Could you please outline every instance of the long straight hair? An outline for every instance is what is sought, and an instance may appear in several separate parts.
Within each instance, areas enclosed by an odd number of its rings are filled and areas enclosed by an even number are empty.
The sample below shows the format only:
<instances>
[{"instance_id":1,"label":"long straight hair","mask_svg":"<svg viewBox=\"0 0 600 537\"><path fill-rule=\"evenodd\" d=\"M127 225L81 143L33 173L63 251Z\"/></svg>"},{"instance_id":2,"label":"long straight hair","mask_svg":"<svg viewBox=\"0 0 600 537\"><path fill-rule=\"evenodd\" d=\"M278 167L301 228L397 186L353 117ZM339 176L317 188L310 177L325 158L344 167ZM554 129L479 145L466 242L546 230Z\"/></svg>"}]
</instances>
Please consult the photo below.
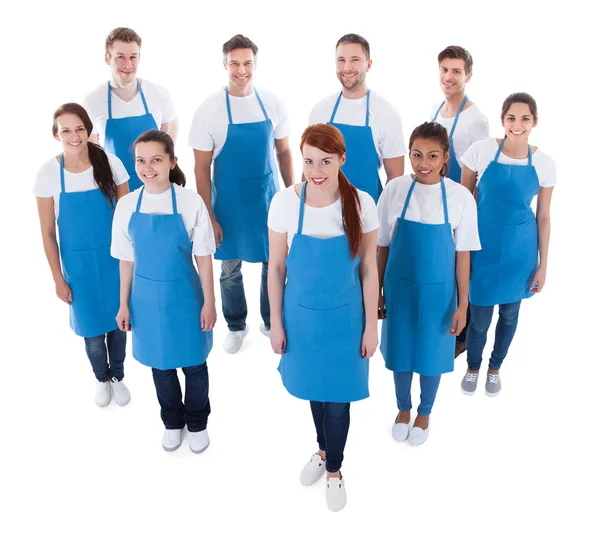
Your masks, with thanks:
<instances>
[{"instance_id":1,"label":"long straight hair","mask_svg":"<svg viewBox=\"0 0 600 537\"><path fill-rule=\"evenodd\" d=\"M141 134L135 141L133 145L135 152L135 147L140 143L156 142L162 144L165 152L169 157L171 163L175 158L174 143L171 137L168 133L155 129L151 129ZM169 171L169 181L180 186L184 187L186 183L186 179L184 174L177 164Z\"/></svg>"},{"instance_id":2,"label":"long straight hair","mask_svg":"<svg viewBox=\"0 0 600 537\"><path fill-rule=\"evenodd\" d=\"M340 167L338 174L338 180L341 197L343 218L350 250L354 259L359 252L362 240L361 207L360 200L357 189L350 183ZM328 154L334 154L341 158L346 154L345 142L342 134L336 127L326 124L316 124L306 128L302 135L300 147L302 152L305 144L314 147Z\"/></svg>"},{"instance_id":3,"label":"long straight hair","mask_svg":"<svg viewBox=\"0 0 600 537\"><path fill-rule=\"evenodd\" d=\"M114 206L117 192L117 188L107 155L103 149L98 145L88 141L87 146L90 161L92 165L94 180L96 184L106 199ZM63 115L68 114L76 115L82 122L87 132L88 138L92 134L93 124L86 110L80 105L76 103L66 103L58 108L54 113L53 118L52 133L56 138L58 134L58 118Z\"/></svg>"}]
</instances>

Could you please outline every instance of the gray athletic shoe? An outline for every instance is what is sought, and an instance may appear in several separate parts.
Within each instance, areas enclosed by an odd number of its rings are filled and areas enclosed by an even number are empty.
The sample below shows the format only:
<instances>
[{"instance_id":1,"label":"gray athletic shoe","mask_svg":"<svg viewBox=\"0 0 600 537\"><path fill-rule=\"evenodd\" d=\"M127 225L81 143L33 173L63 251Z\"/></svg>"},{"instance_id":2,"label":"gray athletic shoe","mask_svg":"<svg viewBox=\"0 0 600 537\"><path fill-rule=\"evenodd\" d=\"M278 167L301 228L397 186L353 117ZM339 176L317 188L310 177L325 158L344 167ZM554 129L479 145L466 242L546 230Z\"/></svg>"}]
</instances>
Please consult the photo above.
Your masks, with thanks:
<instances>
[{"instance_id":1,"label":"gray athletic shoe","mask_svg":"<svg viewBox=\"0 0 600 537\"><path fill-rule=\"evenodd\" d=\"M486 395L493 397L498 395L501 390L501 382L500 375L498 374L487 373L487 378L485 386L485 391Z\"/></svg>"},{"instance_id":2,"label":"gray athletic shoe","mask_svg":"<svg viewBox=\"0 0 600 537\"><path fill-rule=\"evenodd\" d=\"M469 395L473 395L476 391L479 373L471 373L467 371L464 376L461 383L461 389L464 394Z\"/></svg>"}]
</instances>

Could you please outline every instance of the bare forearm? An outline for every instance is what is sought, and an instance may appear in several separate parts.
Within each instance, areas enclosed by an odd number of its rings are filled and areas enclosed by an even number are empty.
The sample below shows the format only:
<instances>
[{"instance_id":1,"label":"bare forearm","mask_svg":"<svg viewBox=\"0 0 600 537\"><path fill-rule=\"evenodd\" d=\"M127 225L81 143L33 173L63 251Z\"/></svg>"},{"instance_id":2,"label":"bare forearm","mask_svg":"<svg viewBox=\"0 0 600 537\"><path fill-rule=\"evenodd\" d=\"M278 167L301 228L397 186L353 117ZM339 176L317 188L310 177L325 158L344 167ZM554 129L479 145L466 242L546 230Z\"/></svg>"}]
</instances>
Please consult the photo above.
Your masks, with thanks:
<instances>
[{"instance_id":1,"label":"bare forearm","mask_svg":"<svg viewBox=\"0 0 600 537\"><path fill-rule=\"evenodd\" d=\"M290 150L285 152L277 152L277 158L283 182L286 187L291 186L294 182L294 178L293 165L292 154Z\"/></svg>"},{"instance_id":2,"label":"bare forearm","mask_svg":"<svg viewBox=\"0 0 600 537\"><path fill-rule=\"evenodd\" d=\"M211 254L206 256L195 256L197 266L203 291L205 304L207 303L214 304L215 302L214 282L212 264L212 258Z\"/></svg>"},{"instance_id":3,"label":"bare forearm","mask_svg":"<svg viewBox=\"0 0 600 537\"><path fill-rule=\"evenodd\" d=\"M279 325L283 325L283 315L282 311L283 305L283 296L286 273L286 267L285 263L277 264L269 263L268 278L268 292L270 308L271 324Z\"/></svg>"},{"instance_id":4,"label":"bare forearm","mask_svg":"<svg viewBox=\"0 0 600 537\"><path fill-rule=\"evenodd\" d=\"M378 302L379 284L378 269L374 259L373 261L361 264L359 274L361 281L365 314L365 329L377 329L377 316Z\"/></svg>"},{"instance_id":5,"label":"bare forearm","mask_svg":"<svg viewBox=\"0 0 600 537\"><path fill-rule=\"evenodd\" d=\"M467 309L468 304L468 296L470 272L470 251L460 251L456 253L456 279L458 290L459 302L458 307Z\"/></svg>"},{"instance_id":6,"label":"bare forearm","mask_svg":"<svg viewBox=\"0 0 600 537\"><path fill-rule=\"evenodd\" d=\"M538 218L537 224L538 226L538 245L540 261L540 268L547 269L548 252L549 248L550 232L551 225L550 222L550 218Z\"/></svg>"},{"instance_id":7,"label":"bare forearm","mask_svg":"<svg viewBox=\"0 0 600 537\"><path fill-rule=\"evenodd\" d=\"M52 275L54 281L57 282L63 280L63 275L61 269L61 267L58 244L54 233L43 234L43 244L44 250Z\"/></svg>"},{"instance_id":8,"label":"bare forearm","mask_svg":"<svg viewBox=\"0 0 600 537\"><path fill-rule=\"evenodd\" d=\"M214 218L212 207L211 176L210 172L210 168L206 169L205 167L200 168L196 165L195 172L197 191L202 198L209 213L211 220Z\"/></svg>"},{"instance_id":9,"label":"bare forearm","mask_svg":"<svg viewBox=\"0 0 600 537\"><path fill-rule=\"evenodd\" d=\"M381 292L383 285L383 281L388 259L389 253L389 247L383 247L379 246L378 249L378 256L377 263L379 286L379 292Z\"/></svg>"},{"instance_id":10,"label":"bare forearm","mask_svg":"<svg viewBox=\"0 0 600 537\"><path fill-rule=\"evenodd\" d=\"M119 265L120 273L120 302L121 306L128 307L131 293L133 273L134 263L132 262L121 260Z\"/></svg>"}]
</instances>

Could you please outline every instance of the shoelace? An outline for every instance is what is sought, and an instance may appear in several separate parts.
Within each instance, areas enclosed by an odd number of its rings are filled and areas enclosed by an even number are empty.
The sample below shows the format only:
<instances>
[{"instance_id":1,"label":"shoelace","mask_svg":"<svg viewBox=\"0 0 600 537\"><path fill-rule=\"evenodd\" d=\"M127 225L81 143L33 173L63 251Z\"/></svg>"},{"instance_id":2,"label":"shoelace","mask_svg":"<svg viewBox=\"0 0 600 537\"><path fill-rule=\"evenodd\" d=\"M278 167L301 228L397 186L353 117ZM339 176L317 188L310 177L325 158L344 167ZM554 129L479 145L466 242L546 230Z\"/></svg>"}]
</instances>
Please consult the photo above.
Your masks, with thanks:
<instances>
[{"instance_id":1,"label":"shoelace","mask_svg":"<svg viewBox=\"0 0 600 537\"><path fill-rule=\"evenodd\" d=\"M488 374L488 382L496 384L498 384L499 380L499 375L497 374Z\"/></svg>"},{"instance_id":2,"label":"shoelace","mask_svg":"<svg viewBox=\"0 0 600 537\"><path fill-rule=\"evenodd\" d=\"M476 373L468 373L467 371L466 378L466 382L476 382L478 377L478 374Z\"/></svg>"}]
</instances>

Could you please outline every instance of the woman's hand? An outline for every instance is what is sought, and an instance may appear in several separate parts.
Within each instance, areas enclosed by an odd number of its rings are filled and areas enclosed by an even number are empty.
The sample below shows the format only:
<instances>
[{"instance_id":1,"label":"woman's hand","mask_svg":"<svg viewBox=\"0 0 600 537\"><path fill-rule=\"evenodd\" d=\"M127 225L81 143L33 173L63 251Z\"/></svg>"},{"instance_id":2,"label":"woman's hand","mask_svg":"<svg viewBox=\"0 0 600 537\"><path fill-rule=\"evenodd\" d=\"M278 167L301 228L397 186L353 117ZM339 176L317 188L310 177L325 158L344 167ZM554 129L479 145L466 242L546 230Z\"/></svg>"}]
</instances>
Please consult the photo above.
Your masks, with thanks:
<instances>
[{"instance_id":1,"label":"woman's hand","mask_svg":"<svg viewBox=\"0 0 600 537\"><path fill-rule=\"evenodd\" d=\"M361 351L363 358L367 359L373 356L377 348L379 342L377 329L366 329L363 334Z\"/></svg>"},{"instance_id":2,"label":"woman's hand","mask_svg":"<svg viewBox=\"0 0 600 537\"><path fill-rule=\"evenodd\" d=\"M286 351L286 345L287 343L285 329L282 325L273 324L272 322L270 332L270 339L272 348L275 354L284 354Z\"/></svg>"},{"instance_id":3,"label":"woman's hand","mask_svg":"<svg viewBox=\"0 0 600 537\"><path fill-rule=\"evenodd\" d=\"M116 319L118 326L121 331L131 331L130 314L129 308L126 304L125 306L120 306Z\"/></svg>"},{"instance_id":4,"label":"woman's hand","mask_svg":"<svg viewBox=\"0 0 600 537\"><path fill-rule=\"evenodd\" d=\"M454 313L452 319L452 324L449 330L450 335L454 336L458 336L462 331L466 325L467 307L459 307Z\"/></svg>"},{"instance_id":5,"label":"woman's hand","mask_svg":"<svg viewBox=\"0 0 600 537\"><path fill-rule=\"evenodd\" d=\"M540 293L545 285L546 275L546 268L539 267L536 272L533 279L531 284L530 291L535 294Z\"/></svg>"},{"instance_id":6,"label":"woman's hand","mask_svg":"<svg viewBox=\"0 0 600 537\"><path fill-rule=\"evenodd\" d=\"M378 319L384 319L386 318L385 299L385 298L382 291L379 297L378 306Z\"/></svg>"},{"instance_id":7,"label":"woman's hand","mask_svg":"<svg viewBox=\"0 0 600 537\"><path fill-rule=\"evenodd\" d=\"M56 284L55 288L57 297L69 305L72 301L72 292L70 287L62 277Z\"/></svg>"},{"instance_id":8,"label":"woman's hand","mask_svg":"<svg viewBox=\"0 0 600 537\"><path fill-rule=\"evenodd\" d=\"M216 309L214 302L210 304L205 302L201 311L201 325L202 331L209 331L213 329L216 323L217 314Z\"/></svg>"}]
</instances>

